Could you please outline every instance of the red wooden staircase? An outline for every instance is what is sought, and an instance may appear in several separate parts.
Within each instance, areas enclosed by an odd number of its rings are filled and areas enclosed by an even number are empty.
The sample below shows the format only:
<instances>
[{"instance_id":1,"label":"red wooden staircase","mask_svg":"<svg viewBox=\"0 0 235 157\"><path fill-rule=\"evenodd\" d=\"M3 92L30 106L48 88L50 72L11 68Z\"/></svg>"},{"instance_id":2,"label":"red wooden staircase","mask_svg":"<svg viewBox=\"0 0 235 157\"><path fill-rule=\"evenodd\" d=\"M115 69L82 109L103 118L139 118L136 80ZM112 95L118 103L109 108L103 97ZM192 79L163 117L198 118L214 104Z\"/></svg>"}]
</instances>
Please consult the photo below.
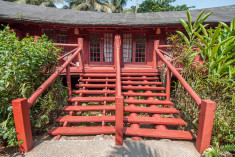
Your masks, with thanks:
<instances>
[{"instance_id":1,"label":"red wooden staircase","mask_svg":"<svg viewBox=\"0 0 235 157\"><path fill-rule=\"evenodd\" d=\"M173 103L166 99L165 87L162 87L162 83L159 79L158 73L155 72L151 73L121 73L122 94L124 97L124 109L123 125L125 126L123 130L124 135L133 136L135 140L138 137L154 137L159 138L182 139L191 139L194 137L188 132L168 129L169 126L173 126L186 125L186 122L179 118L175 118L174 115L179 113L179 111L172 107ZM60 127L54 128L49 131L49 135L69 135L114 134L115 132L115 98L116 74L97 74L93 73L91 74L81 74L76 87L78 88L71 93L75 94L68 101L71 106L65 106L62 110L68 113L66 116L61 116L55 121L64 125ZM84 123L88 124L88 126L84 127ZM91 126L87 123L90 123L95 126Z\"/></svg>"},{"instance_id":2,"label":"red wooden staircase","mask_svg":"<svg viewBox=\"0 0 235 157\"><path fill-rule=\"evenodd\" d=\"M196 103L200 109L200 113L196 145L197 150L201 153L209 147L213 124L214 114L216 103L210 100L204 100L200 98L176 69L163 55L159 49L159 41L155 41L154 46L154 54L153 59L154 63L152 71L140 72L133 70L128 73L122 72L120 54L120 35L115 35L114 50L115 61L114 65L116 72L86 72L83 67L82 59L83 47L83 38L78 38L78 44L62 44L62 46L78 47L58 59L64 61L46 81L28 98L19 98L12 101L13 112L17 136L18 140L24 142L19 142L20 150L26 152L33 148L33 138L31 128L29 110L40 96L66 68L66 72L68 95L68 106L64 106L62 109L67 115L59 117L56 121L61 126L51 129L49 132L50 135L57 135L57 140L62 135L80 135L115 134L115 145L123 145L123 135L131 137L137 141L142 137L164 138L177 139L184 139L189 140L194 138L188 131L177 130L177 126L186 125L185 121L177 117L179 111L173 107L173 102L170 101L170 85L171 73L175 76ZM75 90L72 91L70 73L71 65L79 69L79 79ZM167 66L166 85L164 88L161 82L156 67L163 64ZM79 66L73 62L75 61L79 62ZM64 58L71 55L67 60Z\"/></svg>"}]
</instances>

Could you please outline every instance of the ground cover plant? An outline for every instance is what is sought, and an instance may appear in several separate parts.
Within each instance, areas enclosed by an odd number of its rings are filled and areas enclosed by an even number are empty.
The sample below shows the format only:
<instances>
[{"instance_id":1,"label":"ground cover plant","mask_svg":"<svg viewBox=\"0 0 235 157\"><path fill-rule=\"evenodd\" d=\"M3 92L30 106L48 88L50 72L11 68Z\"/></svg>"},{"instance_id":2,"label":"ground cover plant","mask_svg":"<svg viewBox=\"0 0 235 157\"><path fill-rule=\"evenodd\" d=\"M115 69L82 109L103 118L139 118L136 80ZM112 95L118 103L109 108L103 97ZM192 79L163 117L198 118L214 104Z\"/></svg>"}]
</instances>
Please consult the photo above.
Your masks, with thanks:
<instances>
[{"instance_id":1,"label":"ground cover plant","mask_svg":"<svg viewBox=\"0 0 235 157\"><path fill-rule=\"evenodd\" d=\"M217 157L219 152L224 154L227 150L234 154L235 148L235 129L234 125L235 119L235 80L234 82L235 73L235 17L229 26L222 22L221 22L214 28L208 26L208 24L204 24L205 19L210 16L211 12L202 17L204 11L199 15L197 20L193 24L191 21L191 16L189 11L187 11L188 23L181 19L180 20L185 29L185 33L179 31L175 34L169 36L168 41L169 45L175 45L170 48L172 51L174 56L179 56L175 64L178 63L183 66L183 71L181 73L186 80L199 96L200 98L212 100L216 102L216 107L213 130L212 131L212 149L208 150L204 153L206 156L212 154ZM188 122L187 129L196 134L198 128L199 116L199 109L196 104L191 98L182 85L176 81L173 93L176 106L181 110L182 117ZM195 60L196 55L200 55L203 61L199 62Z\"/></svg>"},{"instance_id":2,"label":"ground cover plant","mask_svg":"<svg viewBox=\"0 0 235 157\"><path fill-rule=\"evenodd\" d=\"M17 145L11 101L18 98L29 98L32 93L42 84L55 69L60 49L56 47L48 40L46 36L42 36L36 43L33 37L26 37L20 40L12 30L7 26L0 30L0 103L0 146L13 146ZM65 103L66 91L65 87L63 86L60 78L58 78L43 94L36 102L30 110L32 128L35 136L35 132L41 132L47 129L46 125L51 123L52 117L55 117L62 104Z\"/></svg>"}]
</instances>

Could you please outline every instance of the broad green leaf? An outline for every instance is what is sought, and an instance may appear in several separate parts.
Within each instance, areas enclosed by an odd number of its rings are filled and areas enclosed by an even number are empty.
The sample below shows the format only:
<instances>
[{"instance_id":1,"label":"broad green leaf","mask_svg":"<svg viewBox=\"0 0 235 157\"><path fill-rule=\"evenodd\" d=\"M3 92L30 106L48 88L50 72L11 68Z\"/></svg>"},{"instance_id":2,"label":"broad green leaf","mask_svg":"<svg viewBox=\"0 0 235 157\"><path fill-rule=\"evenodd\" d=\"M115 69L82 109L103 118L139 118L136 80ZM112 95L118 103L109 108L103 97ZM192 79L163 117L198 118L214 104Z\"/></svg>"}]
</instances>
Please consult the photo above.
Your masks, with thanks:
<instances>
[{"instance_id":1,"label":"broad green leaf","mask_svg":"<svg viewBox=\"0 0 235 157\"><path fill-rule=\"evenodd\" d=\"M203 33L207 38L208 40L208 34L204 26L200 24L200 28Z\"/></svg>"},{"instance_id":2,"label":"broad green leaf","mask_svg":"<svg viewBox=\"0 0 235 157\"><path fill-rule=\"evenodd\" d=\"M190 45L190 43L188 39L182 32L178 31L176 31L183 39L187 45Z\"/></svg>"},{"instance_id":3,"label":"broad green leaf","mask_svg":"<svg viewBox=\"0 0 235 157\"><path fill-rule=\"evenodd\" d=\"M222 74L227 67L232 64L235 63L235 59L231 60L223 64L218 71L219 74Z\"/></svg>"},{"instance_id":4,"label":"broad green leaf","mask_svg":"<svg viewBox=\"0 0 235 157\"><path fill-rule=\"evenodd\" d=\"M188 25L184 20L180 19L179 19L181 23L189 35L190 36L191 35L191 31L189 30L189 26Z\"/></svg>"},{"instance_id":5,"label":"broad green leaf","mask_svg":"<svg viewBox=\"0 0 235 157\"><path fill-rule=\"evenodd\" d=\"M187 14L189 29L190 27L190 31L191 33L193 29L192 26L191 14L190 14L189 10L187 10Z\"/></svg>"},{"instance_id":6,"label":"broad green leaf","mask_svg":"<svg viewBox=\"0 0 235 157\"><path fill-rule=\"evenodd\" d=\"M213 46L217 40L216 40L220 32L220 30L222 25L223 24L219 23L218 27L217 27L215 32L211 40L211 42L210 46Z\"/></svg>"},{"instance_id":7,"label":"broad green leaf","mask_svg":"<svg viewBox=\"0 0 235 157\"><path fill-rule=\"evenodd\" d=\"M203 14L206 10L203 10L198 16L193 26L195 29L195 27ZM194 29L194 31L195 31L195 30Z\"/></svg>"}]
</instances>

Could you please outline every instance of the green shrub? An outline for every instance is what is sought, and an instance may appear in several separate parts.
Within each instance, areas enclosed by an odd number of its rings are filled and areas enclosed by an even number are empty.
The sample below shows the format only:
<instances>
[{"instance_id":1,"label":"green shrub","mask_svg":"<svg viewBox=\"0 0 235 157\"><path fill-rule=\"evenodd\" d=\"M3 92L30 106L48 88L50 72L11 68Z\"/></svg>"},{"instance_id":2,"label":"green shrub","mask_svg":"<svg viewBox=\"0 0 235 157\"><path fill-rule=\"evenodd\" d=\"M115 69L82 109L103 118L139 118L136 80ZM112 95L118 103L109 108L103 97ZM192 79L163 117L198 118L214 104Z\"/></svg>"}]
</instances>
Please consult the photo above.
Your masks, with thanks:
<instances>
[{"instance_id":1,"label":"green shrub","mask_svg":"<svg viewBox=\"0 0 235 157\"><path fill-rule=\"evenodd\" d=\"M168 39L170 43L174 43L173 49L173 53L180 56L177 62L181 64L183 67L182 75L199 96L202 99L209 99L216 102L216 106L214 122L212 133L212 145L216 151L223 151L220 149L227 145L234 145L235 137L234 125L235 119L235 107L234 109L235 101L235 83L234 79L235 69L235 61L234 57L235 51L235 17L231 23L230 27L220 21L219 25L215 28L207 28L209 25L202 25L200 18L204 12L204 10L199 16L197 21L192 26L191 21L191 16L188 11L188 24L182 20L181 21L186 30L186 35L181 32L176 32L183 38L180 40L176 37L171 35ZM196 134L197 133L199 118L199 110L195 102L191 98L180 82L176 82L175 89L173 93L176 106L181 112L182 116L188 123L186 128ZM204 59L204 63L199 66L194 62L195 54L200 54ZM194 48L198 46L201 51L194 51ZM203 17L208 17L210 13L209 14ZM200 45L204 43L204 47ZM186 44L186 47L182 46Z\"/></svg>"},{"instance_id":2,"label":"green shrub","mask_svg":"<svg viewBox=\"0 0 235 157\"><path fill-rule=\"evenodd\" d=\"M17 145L13 116L12 110L11 101L18 98L29 98L32 93L45 81L50 73L54 71L57 64L58 64L57 59L58 58L60 49L56 47L50 42L46 36L42 36L36 43L33 37L26 37L20 41L17 37L15 33L10 30L9 26L7 26L2 30L0 30L0 76L1 74L0 83L0 130L0 144L5 145L12 146ZM34 131L43 131L45 125L49 123L51 118L62 105L65 101L66 94L65 89L62 84L60 79L58 78L43 94L36 102L33 106L30 111L32 127Z\"/></svg>"}]
</instances>

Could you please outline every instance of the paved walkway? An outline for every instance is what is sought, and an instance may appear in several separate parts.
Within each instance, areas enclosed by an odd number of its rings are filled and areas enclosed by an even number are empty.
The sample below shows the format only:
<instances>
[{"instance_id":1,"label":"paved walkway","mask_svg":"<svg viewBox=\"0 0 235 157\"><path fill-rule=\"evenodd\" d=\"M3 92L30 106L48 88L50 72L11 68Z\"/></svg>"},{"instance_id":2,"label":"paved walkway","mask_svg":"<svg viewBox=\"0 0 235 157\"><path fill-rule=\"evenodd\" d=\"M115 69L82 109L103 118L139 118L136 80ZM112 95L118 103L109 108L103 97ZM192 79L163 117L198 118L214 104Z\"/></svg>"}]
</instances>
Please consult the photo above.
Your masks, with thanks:
<instances>
[{"instance_id":1,"label":"paved walkway","mask_svg":"<svg viewBox=\"0 0 235 157\"><path fill-rule=\"evenodd\" d=\"M113 140L105 140L100 139L96 140L65 140L53 141L55 140L47 141L40 141L36 142L34 148L31 152L23 154L16 154L13 156L39 157L200 157L200 155L195 148L194 144L192 142L180 141L161 140L141 141L124 141L124 146L115 146Z\"/></svg>"}]
</instances>

